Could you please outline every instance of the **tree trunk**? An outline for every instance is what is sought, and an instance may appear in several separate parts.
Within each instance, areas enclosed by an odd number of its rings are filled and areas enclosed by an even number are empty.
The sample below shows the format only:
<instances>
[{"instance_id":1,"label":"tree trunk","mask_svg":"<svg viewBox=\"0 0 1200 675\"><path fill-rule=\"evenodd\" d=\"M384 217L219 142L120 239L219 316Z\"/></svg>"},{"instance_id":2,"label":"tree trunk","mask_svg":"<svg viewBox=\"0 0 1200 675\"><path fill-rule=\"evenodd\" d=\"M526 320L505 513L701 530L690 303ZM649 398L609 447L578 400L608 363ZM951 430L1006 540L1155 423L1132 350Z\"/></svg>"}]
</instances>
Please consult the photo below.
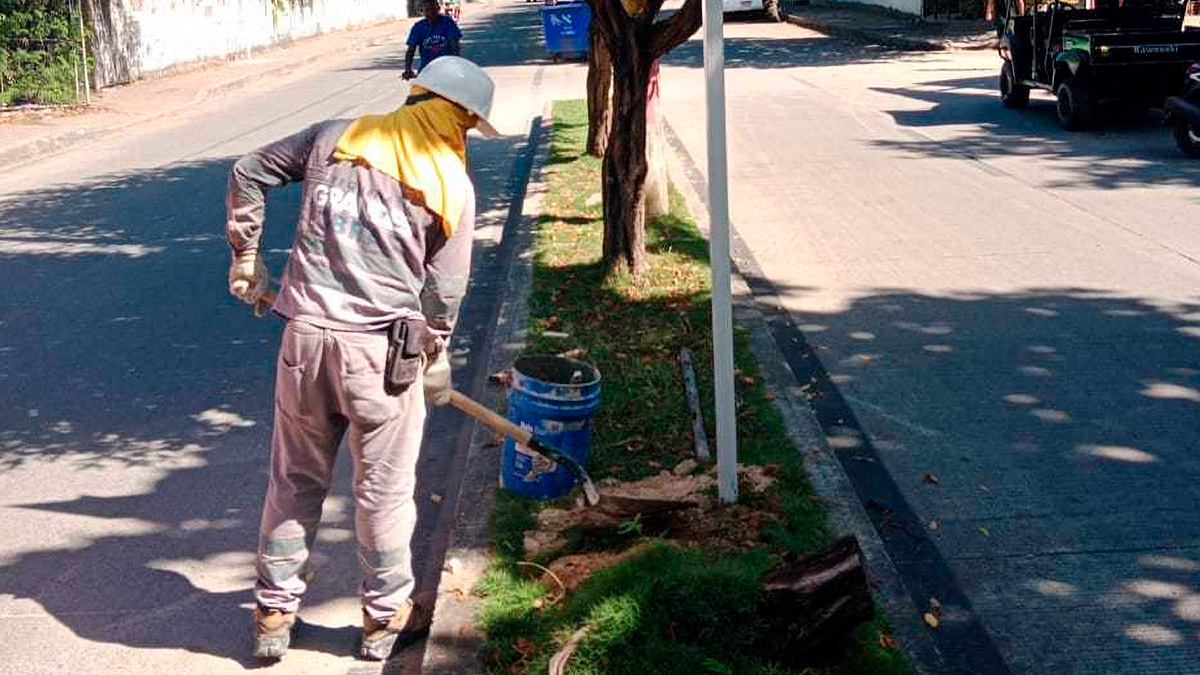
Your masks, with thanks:
<instances>
[{"instance_id":1,"label":"tree trunk","mask_svg":"<svg viewBox=\"0 0 1200 675\"><path fill-rule=\"evenodd\" d=\"M669 194L665 152L663 122L660 114L659 93L659 62L655 61L652 65L648 88L646 113L647 133L646 148L648 171L645 187L645 217L649 220L657 219L668 214L670 210Z\"/></svg>"},{"instance_id":2,"label":"tree trunk","mask_svg":"<svg viewBox=\"0 0 1200 675\"><path fill-rule=\"evenodd\" d=\"M593 22L589 29L588 73L587 79L588 129L586 152L594 157L603 157L611 128L611 93L613 76L611 60L606 42L600 32L597 24Z\"/></svg>"},{"instance_id":3,"label":"tree trunk","mask_svg":"<svg viewBox=\"0 0 1200 675\"><path fill-rule=\"evenodd\" d=\"M874 607L867 575L857 540L853 537L845 537L819 552L798 559L786 560L768 575L763 584L764 592L758 614L768 623L767 642L763 647L784 663L794 665L810 662L814 654L841 641L859 625L874 618Z\"/></svg>"},{"instance_id":4,"label":"tree trunk","mask_svg":"<svg viewBox=\"0 0 1200 675\"><path fill-rule=\"evenodd\" d=\"M646 106L651 64L645 58L636 35L625 35L612 53L614 86L613 93L612 125L603 164L603 196L605 227L603 247L603 260L610 268L625 267L634 275L640 275L646 268L644 210L645 181L648 170L645 147L646 137Z\"/></svg>"},{"instance_id":5,"label":"tree trunk","mask_svg":"<svg viewBox=\"0 0 1200 675\"><path fill-rule=\"evenodd\" d=\"M597 37L603 37L612 65L613 83L609 134L602 167L604 218L603 261L611 269L626 268L636 277L646 270L644 221L645 217L645 181L648 171L646 144L646 108L651 72L655 63L660 57L688 39L701 26L701 0L687 0L670 18L655 22L664 0L588 0Z\"/></svg>"}]
</instances>

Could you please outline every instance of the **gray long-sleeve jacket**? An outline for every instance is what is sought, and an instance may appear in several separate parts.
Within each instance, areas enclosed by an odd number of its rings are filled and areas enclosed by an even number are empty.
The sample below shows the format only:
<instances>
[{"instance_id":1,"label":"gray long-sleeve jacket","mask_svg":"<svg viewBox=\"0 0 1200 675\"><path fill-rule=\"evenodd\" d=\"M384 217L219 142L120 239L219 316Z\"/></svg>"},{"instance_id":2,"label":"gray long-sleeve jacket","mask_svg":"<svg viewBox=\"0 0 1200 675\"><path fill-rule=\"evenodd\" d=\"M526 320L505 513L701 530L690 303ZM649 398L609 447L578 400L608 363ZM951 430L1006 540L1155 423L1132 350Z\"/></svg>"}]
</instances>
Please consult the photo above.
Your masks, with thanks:
<instances>
[{"instance_id":1,"label":"gray long-sleeve jacket","mask_svg":"<svg viewBox=\"0 0 1200 675\"><path fill-rule=\"evenodd\" d=\"M394 320L420 312L434 332L446 338L452 330L469 277L475 213L473 191L452 237L446 237L439 219L425 207L421 193L385 174L358 163L333 160L333 151L349 120L318 123L294 135L255 150L237 161L231 170L227 195L227 240L234 253L258 248L264 222L266 190L292 182L303 181L302 204L290 255L274 310L282 316L337 330L369 331L386 329Z\"/></svg>"}]
</instances>

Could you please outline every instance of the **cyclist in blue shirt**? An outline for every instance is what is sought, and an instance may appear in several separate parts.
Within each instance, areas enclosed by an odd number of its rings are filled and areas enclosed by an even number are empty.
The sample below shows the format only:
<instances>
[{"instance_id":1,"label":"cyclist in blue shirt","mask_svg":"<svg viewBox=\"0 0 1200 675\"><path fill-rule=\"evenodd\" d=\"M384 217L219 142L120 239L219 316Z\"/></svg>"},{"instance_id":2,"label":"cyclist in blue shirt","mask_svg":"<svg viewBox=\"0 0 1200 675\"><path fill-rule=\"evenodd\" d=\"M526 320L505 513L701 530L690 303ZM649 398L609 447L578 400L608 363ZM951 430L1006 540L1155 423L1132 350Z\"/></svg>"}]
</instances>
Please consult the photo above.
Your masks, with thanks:
<instances>
[{"instance_id":1,"label":"cyclist in blue shirt","mask_svg":"<svg viewBox=\"0 0 1200 675\"><path fill-rule=\"evenodd\" d=\"M417 76L412 67L414 54L418 49L420 53L420 67L423 68L436 58L447 55L459 55L462 33L453 19L442 14L440 0L425 0L422 7L424 17L413 26L408 37L403 77L407 80Z\"/></svg>"}]
</instances>

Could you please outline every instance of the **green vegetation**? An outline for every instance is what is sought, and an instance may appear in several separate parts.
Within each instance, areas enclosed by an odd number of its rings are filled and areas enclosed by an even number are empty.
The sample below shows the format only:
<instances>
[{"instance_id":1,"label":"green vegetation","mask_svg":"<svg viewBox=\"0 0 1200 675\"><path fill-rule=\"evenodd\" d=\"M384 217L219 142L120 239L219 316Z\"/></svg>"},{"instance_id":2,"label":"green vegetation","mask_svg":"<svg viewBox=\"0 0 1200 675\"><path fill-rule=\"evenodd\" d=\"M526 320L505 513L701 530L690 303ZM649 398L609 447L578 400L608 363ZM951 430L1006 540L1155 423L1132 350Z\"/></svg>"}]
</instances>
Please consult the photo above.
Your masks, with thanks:
<instances>
[{"instance_id":1,"label":"green vegetation","mask_svg":"<svg viewBox=\"0 0 1200 675\"><path fill-rule=\"evenodd\" d=\"M747 552L735 552L713 540L692 548L648 537L640 522L626 522L614 536L626 544L643 543L636 553L586 579L577 591L565 598L526 574L536 569L525 561L521 533L533 525L538 504L501 492L492 526L496 560L476 591L483 597L479 619L488 636L486 660L494 673L545 673L550 658L581 626L588 629L567 671L573 674L677 674L818 675L909 672L899 653L884 645L886 628L880 620L861 628L839 653L830 654L804 671L782 668L765 657L762 626L755 612L761 578L783 552L806 552L822 546L828 538L825 516L807 481L797 451L788 443L782 418L764 390L744 333L737 333L740 462L777 466L777 486L768 496L747 495L743 503L769 499L785 517L764 533L768 546ZM603 407L597 418L590 469L597 478L641 479L692 456L690 419L677 360L682 347L692 349L707 422L713 420L708 246L676 193L671 214L649 227L650 270L637 280L622 274L607 275L600 261L599 161L582 155L586 131L586 108L582 102L559 102L555 107L551 154L536 250L529 353L557 353L576 347L603 375ZM568 341L543 335L543 331L567 332Z\"/></svg>"},{"instance_id":2,"label":"green vegetation","mask_svg":"<svg viewBox=\"0 0 1200 675\"><path fill-rule=\"evenodd\" d=\"M74 102L77 97L77 82L81 87L79 20L67 0L0 0L0 106L27 103L51 104Z\"/></svg>"}]
</instances>

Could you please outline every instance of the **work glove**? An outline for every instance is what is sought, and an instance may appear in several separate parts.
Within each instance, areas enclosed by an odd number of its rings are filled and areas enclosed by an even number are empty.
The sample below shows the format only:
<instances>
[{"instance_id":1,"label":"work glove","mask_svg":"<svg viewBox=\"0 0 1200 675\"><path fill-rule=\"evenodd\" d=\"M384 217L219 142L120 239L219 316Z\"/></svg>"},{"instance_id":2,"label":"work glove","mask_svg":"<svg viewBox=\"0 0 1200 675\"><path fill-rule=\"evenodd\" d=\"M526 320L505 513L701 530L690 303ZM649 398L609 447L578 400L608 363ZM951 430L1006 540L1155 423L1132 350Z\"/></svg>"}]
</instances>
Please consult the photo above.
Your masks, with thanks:
<instances>
[{"instance_id":1,"label":"work glove","mask_svg":"<svg viewBox=\"0 0 1200 675\"><path fill-rule=\"evenodd\" d=\"M251 249L242 253L234 255L229 272L229 290L232 295L245 303L254 306L265 295L268 289L269 276L265 264L262 260L257 249Z\"/></svg>"},{"instance_id":2,"label":"work glove","mask_svg":"<svg viewBox=\"0 0 1200 675\"><path fill-rule=\"evenodd\" d=\"M423 379L425 397L437 405L444 405L450 401L452 390L451 366L448 356L448 350L442 348L433 358L426 367Z\"/></svg>"}]
</instances>

